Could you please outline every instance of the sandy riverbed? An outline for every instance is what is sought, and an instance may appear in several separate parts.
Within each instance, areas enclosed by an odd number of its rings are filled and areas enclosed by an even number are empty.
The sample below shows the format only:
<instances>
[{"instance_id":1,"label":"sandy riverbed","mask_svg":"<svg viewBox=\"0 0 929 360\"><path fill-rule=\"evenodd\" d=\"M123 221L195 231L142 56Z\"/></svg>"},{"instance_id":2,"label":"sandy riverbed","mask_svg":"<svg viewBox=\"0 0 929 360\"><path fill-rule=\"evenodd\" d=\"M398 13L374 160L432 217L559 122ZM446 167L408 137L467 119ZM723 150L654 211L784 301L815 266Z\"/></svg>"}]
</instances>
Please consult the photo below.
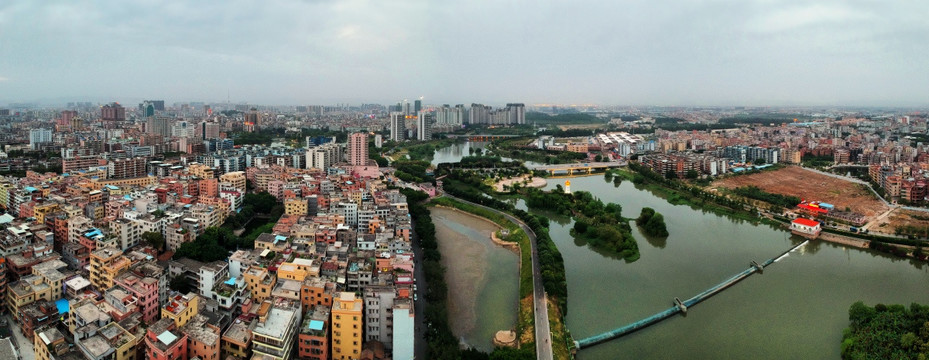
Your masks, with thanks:
<instances>
[{"instance_id":1,"label":"sandy riverbed","mask_svg":"<svg viewBox=\"0 0 929 360\"><path fill-rule=\"evenodd\" d=\"M454 210L441 208L431 208L443 264L446 268L446 281L448 285L448 305L451 330L461 341L480 350L489 351L493 348L491 341L493 334L499 330L511 329L515 325L518 299L518 256L511 251L492 243L489 235L498 228L495 224Z\"/></svg>"}]
</instances>

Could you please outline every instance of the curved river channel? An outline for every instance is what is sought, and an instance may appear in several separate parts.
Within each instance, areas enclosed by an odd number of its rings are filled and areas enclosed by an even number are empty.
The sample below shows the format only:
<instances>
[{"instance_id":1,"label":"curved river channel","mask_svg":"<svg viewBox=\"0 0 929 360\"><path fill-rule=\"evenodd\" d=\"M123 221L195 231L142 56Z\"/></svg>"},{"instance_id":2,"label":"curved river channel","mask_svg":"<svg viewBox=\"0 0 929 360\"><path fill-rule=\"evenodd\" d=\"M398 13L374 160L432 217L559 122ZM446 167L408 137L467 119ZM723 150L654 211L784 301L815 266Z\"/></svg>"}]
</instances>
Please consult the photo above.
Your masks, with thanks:
<instances>
[{"instance_id":1,"label":"curved river channel","mask_svg":"<svg viewBox=\"0 0 929 360\"><path fill-rule=\"evenodd\" d=\"M929 303L929 266L923 263L892 257L872 251L840 246L820 241L812 241L766 269L763 274L752 276L689 310L686 316L677 316L628 336L579 351L578 359L632 358L637 359L814 359L839 358L842 332L848 325L848 307L855 302L895 304ZM752 260L762 262L802 241L784 230L721 216L685 205L672 205L663 199L626 181L618 186L605 181L602 175L570 178L572 191L588 191L604 201L621 204L625 218L635 218L643 207L651 207L664 215L670 235L667 239L646 238L633 227L642 258L631 263L598 252L568 234L574 220L542 213L551 219L550 234L564 257L569 292L567 326L576 340L628 324L668 308L675 297L688 298L747 268ZM454 153L467 155L469 143L437 150L436 161L454 161ZM486 306L477 299L478 316L493 316L493 310L481 315ZM564 183L565 179L553 179L548 181L547 190Z\"/></svg>"}]
</instances>

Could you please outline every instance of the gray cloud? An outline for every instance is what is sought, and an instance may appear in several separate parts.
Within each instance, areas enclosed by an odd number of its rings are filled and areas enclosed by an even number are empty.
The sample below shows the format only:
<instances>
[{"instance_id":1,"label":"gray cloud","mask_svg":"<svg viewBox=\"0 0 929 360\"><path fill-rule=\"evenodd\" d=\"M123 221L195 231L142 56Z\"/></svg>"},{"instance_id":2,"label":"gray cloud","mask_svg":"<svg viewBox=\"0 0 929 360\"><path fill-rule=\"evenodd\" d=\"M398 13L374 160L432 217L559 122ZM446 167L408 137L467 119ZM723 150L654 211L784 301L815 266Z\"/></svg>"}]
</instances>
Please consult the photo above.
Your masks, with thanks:
<instances>
[{"instance_id":1,"label":"gray cloud","mask_svg":"<svg viewBox=\"0 0 929 360\"><path fill-rule=\"evenodd\" d=\"M764 105L811 104L856 105L927 105L925 85L929 70L924 64L929 54L929 3L904 1L746 1L730 0L605 2L589 0L566 2L508 1L263 1L101 1L79 4L68 1L16 1L0 5L0 103L69 97L164 98L170 101L218 101L227 99L254 103L301 104L344 102L390 102L423 95L427 102L489 102L637 104L645 105L732 104Z\"/></svg>"}]
</instances>

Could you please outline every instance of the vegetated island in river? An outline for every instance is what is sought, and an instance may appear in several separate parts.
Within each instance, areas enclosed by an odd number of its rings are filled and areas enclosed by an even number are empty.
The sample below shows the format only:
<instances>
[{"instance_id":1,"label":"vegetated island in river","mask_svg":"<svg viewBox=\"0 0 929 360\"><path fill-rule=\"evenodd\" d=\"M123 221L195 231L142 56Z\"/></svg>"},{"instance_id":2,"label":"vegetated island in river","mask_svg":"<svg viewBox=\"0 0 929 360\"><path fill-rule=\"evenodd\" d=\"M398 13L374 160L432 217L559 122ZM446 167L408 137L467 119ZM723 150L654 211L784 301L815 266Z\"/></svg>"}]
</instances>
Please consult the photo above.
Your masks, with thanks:
<instances>
[{"instance_id":1,"label":"vegetated island in river","mask_svg":"<svg viewBox=\"0 0 929 360\"><path fill-rule=\"evenodd\" d=\"M641 211L640 216L636 219L636 223L641 229L644 234L654 237L665 237L669 236L669 232L668 232L662 215L649 207L644 207Z\"/></svg>"},{"instance_id":2,"label":"vegetated island in river","mask_svg":"<svg viewBox=\"0 0 929 360\"><path fill-rule=\"evenodd\" d=\"M531 208L555 212L562 215L575 217L575 224L572 230L572 235L587 241L592 247L617 254L625 260L630 262L638 260L640 256L636 240L631 234L631 227L628 220L621 216L621 205L613 203L605 204L588 192L580 191L573 193L565 193L561 185L557 185L554 191L546 192L538 189L528 188L524 190L526 205Z\"/></svg>"},{"instance_id":3,"label":"vegetated island in river","mask_svg":"<svg viewBox=\"0 0 929 360\"><path fill-rule=\"evenodd\" d=\"M877 304L872 308L859 301L849 307L849 315L850 327L845 329L841 346L842 359L929 359L929 306L912 303L908 309L902 305L891 305Z\"/></svg>"}]
</instances>

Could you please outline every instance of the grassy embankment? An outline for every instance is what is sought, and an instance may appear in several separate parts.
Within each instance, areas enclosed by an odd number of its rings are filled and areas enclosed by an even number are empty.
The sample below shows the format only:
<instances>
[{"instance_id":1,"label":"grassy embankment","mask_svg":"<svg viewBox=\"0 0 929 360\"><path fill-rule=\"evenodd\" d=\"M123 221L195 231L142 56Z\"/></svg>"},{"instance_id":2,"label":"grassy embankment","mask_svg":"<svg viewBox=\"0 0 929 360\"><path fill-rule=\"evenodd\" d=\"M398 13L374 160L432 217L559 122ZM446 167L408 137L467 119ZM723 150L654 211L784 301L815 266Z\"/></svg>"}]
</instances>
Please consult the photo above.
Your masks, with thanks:
<instances>
[{"instance_id":1,"label":"grassy embankment","mask_svg":"<svg viewBox=\"0 0 929 360\"><path fill-rule=\"evenodd\" d=\"M613 170L613 174L626 180L631 181L638 187L649 191L674 205L686 205L698 210L706 211L740 220L756 223L760 222L780 227L781 223L765 218L760 218L754 213L744 209L743 204L728 200L721 196L712 194L699 187L676 181L670 183L658 181L642 174L644 171L652 172L646 169L637 171L624 169ZM733 203L730 205L722 205L721 202Z\"/></svg>"},{"instance_id":2,"label":"grassy embankment","mask_svg":"<svg viewBox=\"0 0 929 360\"><path fill-rule=\"evenodd\" d=\"M620 169L614 171L615 175L631 181L658 196L666 199L669 203L677 205L686 205L699 209L755 223L763 223L781 227L790 220L779 216L774 216L774 220L758 216L756 212L745 210L745 206L759 201L774 206L783 206L783 203L775 204L726 191L719 194L712 194L695 185L690 185L677 180L670 180L662 179L657 174L640 166L629 165L632 170ZM912 257L923 260L928 257L922 248L926 243L917 240L894 238L868 234L855 233L826 228L824 232L872 241L869 248L903 257ZM724 194L729 193L742 200L734 200ZM778 195L764 193L763 195Z\"/></svg>"},{"instance_id":3,"label":"grassy embankment","mask_svg":"<svg viewBox=\"0 0 929 360\"><path fill-rule=\"evenodd\" d=\"M461 202L448 198L438 198L432 200L430 204L450 207L488 219L509 231L508 236L502 238L502 240L519 244L520 254L520 262L519 293L520 299L517 329L521 346L534 345L534 321L532 296L533 288L531 254L531 247L528 236L520 227L499 214L484 208ZM565 330L563 318L560 313L556 304L549 300L549 320L553 338L553 351L556 359L568 358L569 353L567 345L572 341ZM557 339L568 339L563 341Z\"/></svg>"}]
</instances>

